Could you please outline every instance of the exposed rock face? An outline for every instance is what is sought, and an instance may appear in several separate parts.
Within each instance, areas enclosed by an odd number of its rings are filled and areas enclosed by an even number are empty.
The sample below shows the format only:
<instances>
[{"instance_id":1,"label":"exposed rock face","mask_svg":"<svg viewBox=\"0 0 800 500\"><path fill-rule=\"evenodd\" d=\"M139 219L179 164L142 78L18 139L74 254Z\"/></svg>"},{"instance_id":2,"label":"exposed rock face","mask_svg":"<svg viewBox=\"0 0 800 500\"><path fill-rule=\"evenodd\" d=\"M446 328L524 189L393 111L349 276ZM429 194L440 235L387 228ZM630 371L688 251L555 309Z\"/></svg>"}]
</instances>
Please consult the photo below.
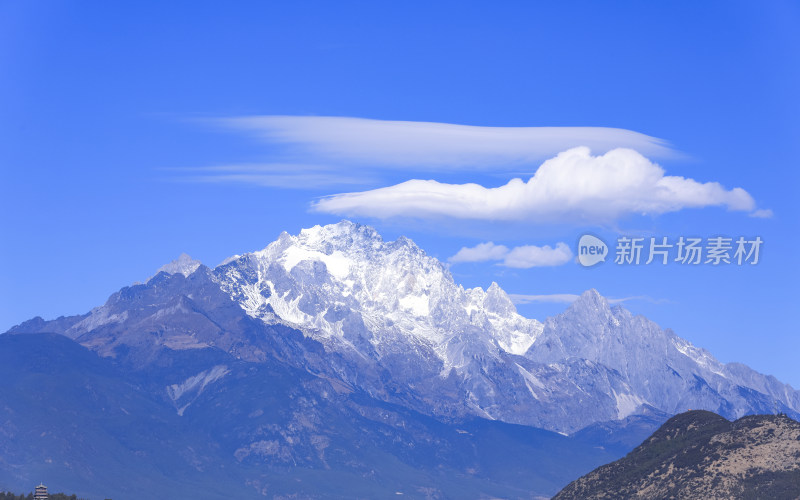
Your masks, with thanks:
<instances>
[{"instance_id":1,"label":"exposed rock face","mask_svg":"<svg viewBox=\"0 0 800 500\"><path fill-rule=\"evenodd\" d=\"M624 458L603 466L571 483L553 498L558 500L577 499L649 499L692 498L714 499L747 498L791 499L800 498L800 423L784 415L753 415L731 422L711 412L695 410L678 415L669 420L648 439Z\"/></svg>"},{"instance_id":2,"label":"exposed rock face","mask_svg":"<svg viewBox=\"0 0 800 500\"><path fill-rule=\"evenodd\" d=\"M611 307L606 299L594 290L588 290L566 312L545 320L543 332L524 356L544 364L560 363L572 358L585 359L618 373L629 387L627 392L614 391L611 395L616 403L619 418L642 412L642 406L651 406L669 414L679 413L690 408L711 410L730 418L737 418L747 414L786 411L799 418L800 393L770 376L766 376L738 363L723 364L706 350L696 347L670 330L663 330L655 323L642 316L638 316L619 306Z\"/></svg>"}]
</instances>

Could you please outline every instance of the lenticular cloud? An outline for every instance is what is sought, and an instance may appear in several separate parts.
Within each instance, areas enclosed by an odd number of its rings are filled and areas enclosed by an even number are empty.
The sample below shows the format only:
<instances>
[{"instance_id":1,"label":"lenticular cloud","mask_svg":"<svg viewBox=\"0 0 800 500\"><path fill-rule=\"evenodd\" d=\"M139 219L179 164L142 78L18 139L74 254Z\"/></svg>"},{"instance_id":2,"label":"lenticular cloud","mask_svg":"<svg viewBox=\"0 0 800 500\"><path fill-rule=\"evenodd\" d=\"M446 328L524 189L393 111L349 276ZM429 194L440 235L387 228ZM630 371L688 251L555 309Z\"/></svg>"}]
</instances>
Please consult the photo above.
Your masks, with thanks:
<instances>
[{"instance_id":1,"label":"lenticular cloud","mask_svg":"<svg viewBox=\"0 0 800 500\"><path fill-rule=\"evenodd\" d=\"M646 214L655 215L687 209L714 206L752 213L756 211L756 204L751 195L741 188L727 189L715 181L703 183L684 177L664 175L664 169L632 149L614 149L602 155L593 156L588 147L576 147L563 152L544 162L527 182L517 177L501 187L489 188L476 184L448 184L430 180L412 180L392 186L373 190L333 195L314 203L311 207L316 211L351 216L356 215L386 218L397 216L416 217L449 217L463 219L490 220L569 221L591 223L606 223L630 214Z\"/></svg>"},{"instance_id":2,"label":"lenticular cloud","mask_svg":"<svg viewBox=\"0 0 800 500\"><path fill-rule=\"evenodd\" d=\"M606 152L619 147L630 148L652 157L667 157L676 155L665 141L630 130L602 127L491 127L429 122L379 120L349 117L313 116L243 116L217 120L220 124L253 133L258 137L269 142L291 146L294 153L316 162L345 161L348 166L358 165L376 169L384 168L410 170L421 167L427 170L489 170L538 162L575 146L586 146L597 152Z\"/></svg>"}]
</instances>

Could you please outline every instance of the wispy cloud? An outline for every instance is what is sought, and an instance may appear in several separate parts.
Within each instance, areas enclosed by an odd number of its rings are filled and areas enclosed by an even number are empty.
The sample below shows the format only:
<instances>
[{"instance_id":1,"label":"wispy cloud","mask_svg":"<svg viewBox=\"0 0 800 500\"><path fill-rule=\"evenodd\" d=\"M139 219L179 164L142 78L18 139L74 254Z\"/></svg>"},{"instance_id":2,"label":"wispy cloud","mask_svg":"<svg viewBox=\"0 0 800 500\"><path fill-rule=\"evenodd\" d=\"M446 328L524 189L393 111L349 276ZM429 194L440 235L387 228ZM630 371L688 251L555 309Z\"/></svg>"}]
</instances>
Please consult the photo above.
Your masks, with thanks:
<instances>
[{"instance_id":1,"label":"wispy cloud","mask_svg":"<svg viewBox=\"0 0 800 500\"><path fill-rule=\"evenodd\" d=\"M367 191L339 194L324 198L311 206L313 210L340 215L388 218L396 216L426 218L448 217L461 219L548 222L607 223L631 214L647 214L656 215L691 208L718 206L732 210L760 214L751 195L741 188L727 189L716 182L699 182L689 178L665 175L664 169L632 149L615 149L601 155L592 155L588 147L577 147L563 152L544 162L527 182L517 177L501 187L489 188L476 184L450 184L416 179L392 186Z\"/></svg>"},{"instance_id":2,"label":"wispy cloud","mask_svg":"<svg viewBox=\"0 0 800 500\"><path fill-rule=\"evenodd\" d=\"M757 210L756 210L750 214L751 217L760 218L771 218L773 215L773 211L770 209L759 209Z\"/></svg>"},{"instance_id":3,"label":"wispy cloud","mask_svg":"<svg viewBox=\"0 0 800 500\"><path fill-rule=\"evenodd\" d=\"M508 294L514 304L519 305L533 303L571 303L578 299L581 296L577 294L558 294L536 295L514 294Z\"/></svg>"},{"instance_id":4,"label":"wispy cloud","mask_svg":"<svg viewBox=\"0 0 800 500\"><path fill-rule=\"evenodd\" d=\"M571 260L573 255L568 245L562 242L557 243L555 247L530 245L520 246L510 249L503 245L497 245L492 242L485 242L472 247L463 247L454 255L447 260L452 263L498 261L501 266L524 269L535 267L547 267L563 265Z\"/></svg>"},{"instance_id":5,"label":"wispy cloud","mask_svg":"<svg viewBox=\"0 0 800 500\"><path fill-rule=\"evenodd\" d=\"M185 182L212 183L233 183L290 189L308 189L333 188L347 186L361 186L377 181L367 173L359 171L349 171L340 167L322 165L295 163L268 163L264 164L239 164L199 167L178 168L164 169L178 175L172 179Z\"/></svg>"},{"instance_id":6,"label":"wispy cloud","mask_svg":"<svg viewBox=\"0 0 800 500\"><path fill-rule=\"evenodd\" d=\"M534 303L564 303L571 304L581 296L577 294L558 294L536 295L514 294L508 294L514 304L518 305ZM646 296L632 296L621 298L605 298L611 304L617 304L633 300L641 300L656 303L666 302L664 300L656 299Z\"/></svg>"},{"instance_id":7,"label":"wispy cloud","mask_svg":"<svg viewBox=\"0 0 800 500\"><path fill-rule=\"evenodd\" d=\"M296 156L365 165L371 168L391 168L405 170L462 170L466 169L495 170L534 164L559 152L578 146L585 146L596 152L602 153L621 147L634 149L651 157L666 157L677 155L664 140L629 130L603 127L489 127L430 122L380 120L346 117L302 116L243 116L213 120L217 124L248 132L270 143L288 145Z\"/></svg>"},{"instance_id":8,"label":"wispy cloud","mask_svg":"<svg viewBox=\"0 0 800 500\"><path fill-rule=\"evenodd\" d=\"M489 127L430 122L378 120L352 117L266 115L262 116L243 116L202 120L207 123L250 135L266 143L265 153L271 162L262 164L246 163L184 169L178 169L176 180L191 182L250 184L260 186L294 189L339 189L356 186L373 187L402 171L410 177L423 173L481 172L508 178L514 175L527 175L541 161L571 147L584 145L597 152L605 152L618 147L630 147L654 157L678 156L664 140L629 130L603 127Z\"/></svg>"}]
</instances>

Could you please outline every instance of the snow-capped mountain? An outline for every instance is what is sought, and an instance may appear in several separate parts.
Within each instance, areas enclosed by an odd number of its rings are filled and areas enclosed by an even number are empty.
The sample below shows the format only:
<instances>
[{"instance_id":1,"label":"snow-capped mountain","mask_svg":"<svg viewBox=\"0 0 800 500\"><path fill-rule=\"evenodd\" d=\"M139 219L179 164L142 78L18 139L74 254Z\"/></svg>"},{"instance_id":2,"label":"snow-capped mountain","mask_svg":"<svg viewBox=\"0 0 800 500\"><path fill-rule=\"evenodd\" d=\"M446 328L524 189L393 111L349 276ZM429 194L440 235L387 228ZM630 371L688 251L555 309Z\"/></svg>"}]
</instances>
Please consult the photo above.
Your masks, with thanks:
<instances>
[{"instance_id":1,"label":"snow-capped mountain","mask_svg":"<svg viewBox=\"0 0 800 500\"><path fill-rule=\"evenodd\" d=\"M455 283L447 268L404 237L388 243L371 227L345 222L302 230L299 235L283 234L262 250L234 257L212 270L185 256L162 269L145 284L125 288L87 315L48 322L36 319L17 327L17 331L57 331L108 357L134 348L146 362L158 346L174 350L216 348L255 363L274 357L350 388L366 391L370 396L449 420L473 416L571 433L592 424L643 414L669 415L689 408L713 410L732 418L754 412L784 411L800 416L800 394L791 387L739 364L726 365L669 331L618 306L613 308L595 290L586 291L566 312L542 322L520 316L506 293L495 282L486 289L466 289ZM191 398L178 397L179 384L168 389L175 405L191 404ZM204 372L183 384L193 388L208 375Z\"/></svg>"},{"instance_id":2,"label":"snow-capped mountain","mask_svg":"<svg viewBox=\"0 0 800 500\"><path fill-rule=\"evenodd\" d=\"M410 349L440 362L443 377L451 369L461 369L468 361L462 354L466 342L484 343L487 351L501 351L519 355L524 354L542 331L541 322L520 316L508 297L496 283L485 291L479 288L465 290L455 283L444 264L426 254L410 240L402 237L393 242L384 242L374 229L344 221L337 224L303 230L297 237L285 233L263 250L242 256L214 270L224 289L253 317L268 322L281 321L301 329L332 349L350 349L362 355L382 358L397 353L404 355Z\"/></svg>"}]
</instances>

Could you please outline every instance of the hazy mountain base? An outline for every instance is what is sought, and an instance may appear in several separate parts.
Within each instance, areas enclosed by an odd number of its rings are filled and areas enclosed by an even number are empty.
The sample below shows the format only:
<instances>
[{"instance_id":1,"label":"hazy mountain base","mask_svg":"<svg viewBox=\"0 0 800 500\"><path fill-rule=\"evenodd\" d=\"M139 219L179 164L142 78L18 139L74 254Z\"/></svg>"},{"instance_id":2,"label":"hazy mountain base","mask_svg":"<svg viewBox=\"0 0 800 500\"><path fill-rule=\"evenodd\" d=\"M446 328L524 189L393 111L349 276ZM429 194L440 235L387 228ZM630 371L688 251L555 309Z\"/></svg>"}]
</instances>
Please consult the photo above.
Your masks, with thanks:
<instances>
[{"instance_id":1,"label":"hazy mountain base","mask_svg":"<svg viewBox=\"0 0 800 500\"><path fill-rule=\"evenodd\" d=\"M103 359L63 336L36 333L32 335L0 335L0 452L0 489L19 490L45 479L51 488L78 492L79 496L122 500L158 496L211 498L250 497L258 493L269 497L368 498L394 496L398 491L415 498L526 498L551 495L573 478L620 455L602 449L602 444L533 428L478 419L444 423L275 361L256 363L240 361L217 349L151 352L148 369L132 370L124 353L117 360ZM194 395L181 416L164 388L210 366L225 366L226 374Z\"/></svg>"},{"instance_id":2,"label":"hazy mountain base","mask_svg":"<svg viewBox=\"0 0 800 500\"><path fill-rule=\"evenodd\" d=\"M753 415L731 422L714 413L696 410L677 415L669 420L650 437L625 457L613 463L605 465L574 481L555 496L555 500L582 499L668 499L672 498L739 499L800 499L800 423L784 415Z\"/></svg>"}]
</instances>

